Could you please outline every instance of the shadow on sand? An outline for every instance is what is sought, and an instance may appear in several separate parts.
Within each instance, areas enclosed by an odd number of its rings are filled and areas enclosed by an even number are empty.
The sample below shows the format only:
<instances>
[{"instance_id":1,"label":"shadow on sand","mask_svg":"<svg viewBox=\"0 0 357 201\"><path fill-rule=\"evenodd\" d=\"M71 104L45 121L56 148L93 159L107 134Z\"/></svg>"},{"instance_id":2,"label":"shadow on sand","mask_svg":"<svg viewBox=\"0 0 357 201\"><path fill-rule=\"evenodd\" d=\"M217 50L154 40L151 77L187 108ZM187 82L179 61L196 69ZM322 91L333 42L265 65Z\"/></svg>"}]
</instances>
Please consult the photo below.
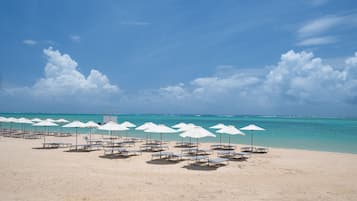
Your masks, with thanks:
<instances>
[{"instance_id":1,"label":"shadow on sand","mask_svg":"<svg viewBox=\"0 0 357 201\"><path fill-rule=\"evenodd\" d=\"M204 171L213 171L218 169L218 166L211 166L203 165L199 163L191 163L193 164L189 164L182 167L183 168L185 168L189 170Z\"/></svg>"},{"instance_id":2,"label":"shadow on sand","mask_svg":"<svg viewBox=\"0 0 357 201\"><path fill-rule=\"evenodd\" d=\"M149 164L162 165L171 165L179 163L179 161L171 161L164 159L155 159L151 160L145 162Z\"/></svg>"}]
</instances>

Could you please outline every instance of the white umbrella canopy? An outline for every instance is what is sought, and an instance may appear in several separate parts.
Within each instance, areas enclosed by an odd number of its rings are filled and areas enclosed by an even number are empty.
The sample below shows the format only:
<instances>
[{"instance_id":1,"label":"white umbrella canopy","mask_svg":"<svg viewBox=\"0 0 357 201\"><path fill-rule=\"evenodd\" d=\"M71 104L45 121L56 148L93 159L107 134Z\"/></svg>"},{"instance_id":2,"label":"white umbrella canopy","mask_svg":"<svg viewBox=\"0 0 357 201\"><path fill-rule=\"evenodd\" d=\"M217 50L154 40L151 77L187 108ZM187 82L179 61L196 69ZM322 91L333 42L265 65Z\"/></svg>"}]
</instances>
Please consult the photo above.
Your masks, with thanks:
<instances>
[{"instance_id":1,"label":"white umbrella canopy","mask_svg":"<svg viewBox=\"0 0 357 201\"><path fill-rule=\"evenodd\" d=\"M82 122L78 121L74 121L72 122L64 125L61 127L70 128L75 128L76 130L76 152L78 149L77 150L78 141L78 130L76 129L80 128L84 128L85 126L86 125Z\"/></svg>"},{"instance_id":2,"label":"white umbrella canopy","mask_svg":"<svg viewBox=\"0 0 357 201\"><path fill-rule=\"evenodd\" d=\"M181 133L180 136L183 137L199 138L208 137L217 137L214 134L207 130L199 126L196 126Z\"/></svg>"},{"instance_id":3,"label":"white umbrella canopy","mask_svg":"<svg viewBox=\"0 0 357 201\"><path fill-rule=\"evenodd\" d=\"M8 118L4 117L1 116L0 118L0 122L8 122Z\"/></svg>"},{"instance_id":4,"label":"white umbrella canopy","mask_svg":"<svg viewBox=\"0 0 357 201\"><path fill-rule=\"evenodd\" d=\"M54 122L59 123L68 123L69 121L65 119L61 118L60 119L54 120Z\"/></svg>"},{"instance_id":5,"label":"white umbrella canopy","mask_svg":"<svg viewBox=\"0 0 357 201\"><path fill-rule=\"evenodd\" d=\"M217 137L214 134L207 130L199 126L196 126L180 134L181 137L187 137L196 138L196 144L197 142L196 151L196 155L197 157L198 149L198 140L199 138L208 137Z\"/></svg>"},{"instance_id":6,"label":"white umbrella canopy","mask_svg":"<svg viewBox=\"0 0 357 201\"><path fill-rule=\"evenodd\" d=\"M146 131L144 130L149 129L153 127L158 126L154 123L152 122L147 122L143 124L138 127L135 128L135 130L139 130ZM146 133L146 143L148 143L149 136L147 135L150 133Z\"/></svg>"},{"instance_id":7,"label":"white umbrella canopy","mask_svg":"<svg viewBox=\"0 0 357 201\"><path fill-rule=\"evenodd\" d=\"M187 124L183 126L182 125L180 129L177 130L180 132L186 131L191 129L195 127L198 127L194 124L190 123L188 124Z\"/></svg>"},{"instance_id":8,"label":"white umbrella canopy","mask_svg":"<svg viewBox=\"0 0 357 201\"><path fill-rule=\"evenodd\" d=\"M110 121L105 124L99 127L98 129L102 130L113 131L122 131L129 130L128 128L122 125L112 121Z\"/></svg>"},{"instance_id":9,"label":"white umbrella canopy","mask_svg":"<svg viewBox=\"0 0 357 201\"><path fill-rule=\"evenodd\" d=\"M178 131L167 126L162 124L161 124L154 126L143 131L146 131L144 132L159 133L177 133Z\"/></svg>"},{"instance_id":10,"label":"white umbrella canopy","mask_svg":"<svg viewBox=\"0 0 357 201\"><path fill-rule=\"evenodd\" d=\"M58 124L56 124L56 123L44 120L45 121L37 122L39 123L34 123L33 126L46 126L44 127L53 126L58 126Z\"/></svg>"},{"instance_id":11,"label":"white umbrella canopy","mask_svg":"<svg viewBox=\"0 0 357 201\"><path fill-rule=\"evenodd\" d=\"M88 128L99 128L100 126L100 125L93 121L89 121L85 123L85 127Z\"/></svg>"},{"instance_id":12,"label":"white umbrella canopy","mask_svg":"<svg viewBox=\"0 0 357 201\"><path fill-rule=\"evenodd\" d=\"M136 125L128 121L124 121L126 122L121 123L121 125L126 127L129 128L136 127Z\"/></svg>"},{"instance_id":13,"label":"white umbrella canopy","mask_svg":"<svg viewBox=\"0 0 357 201\"><path fill-rule=\"evenodd\" d=\"M265 129L260 127L253 124L251 124L242 128L239 129L241 130L256 131L264 131Z\"/></svg>"},{"instance_id":14,"label":"white umbrella canopy","mask_svg":"<svg viewBox=\"0 0 357 201\"><path fill-rule=\"evenodd\" d=\"M176 124L172 126L172 128L176 128L179 129L187 125L188 124L182 122L177 124Z\"/></svg>"},{"instance_id":15,"label":"white umbrella canopy","mask_svg":"<svg viewBox=\"0 0 357 201\"><path fill-rule=\"evenodd\" d=\"M13 117L9 117L8 119L7 117L7 121L10 123L17 123L18 119Z\"/></svg>"},{"instance_id":16,"label":"white umbrella canopy","mask_svg":"<svg viewBox=\"0 0 357 201\"><path fill-rule=\"evenodd\" d=\"M48 127L53 126L57 126L59 125L53 122L47 121L40 121L42 122L34 123L33 126L36 126L47 127L47 133L49 133L49 131ZM44 143L46 143L46 135L44 135Z\"/></svg>"},{"instance_id":17,"label":"white umbrella canopy","mask_svg":"<svg viewBox=\"0 0 357 201\"><path fill-rule=\"evenodd\" d=\"M227 126L221 123L220 123L218 124L217 124L213 126L212 126L209 128L216 129L221 129Z\"/></svg>"},{"instance_id":18,"label":"white umbrella canopy","mask_svg":"<svg viewBox=\"0 0 357 201\"><path fill-rule=\"evenodd\" d=\"M264 131L265 129L260 127L253 124L250 124L250 125L240 128L240 130L253 131ZM250 132L251 136L251 149L253 152L253 132Z\"/></svg>"},{"instance_id":19,"label":"white umbrella canopy","mask_svg":"<svg viewBox=\"0 0 357 201\"><path fill-rule=\"evenodd\" d=\"M230 143L230 135L242 135L244 136L245 134L234 126L232 125L228 125L230 126L227 126L215 132L220 133L229 134L229 145Z\"/></svg>"},{"instance_id":20,"label":"white umbrella canopy","mask_svg":"<svg viewBox=\"0 0 357 201\"><path fill-rule=\"evenodd\" d=\"M33 122L41 122L42 120L38 118L34 118L30 120Z\"/></svg>"},{"instance_id":21,"label":"white umbrella canopy","mask_svg":"<svg viewBox=\"0 0 357 201\"><path fill-rule=\"evenodd\" d=\"M54 122L57 121L51 118L48 118L44 120L46 120L47 121Z\"/></svg>"},{"instance_id":22,"label":"white umbrella canopy","mask_svg":"<svg viewBox=\"0 0 357 201\"><path fill-rule=\"evenodd\" d=\"M29 119L25 118L19 118L17 122L17 123L28 124L33 124L34 122Z\"/></svg>"},{"instance_id":23,"label":"white umbrella canopy","mask_svg":"<svg viewBox=\"0 0 357 201\"><path fill-rule=\"evenodd\" d=\"M177 133L178 131L167 126L162 124L158 124L160 125L157 125L153 127L149 128L145 130L144 131L144 132L153 133L160 133L160 137L161 143L162 145L162 134L165 133Z\"/></svg>"},{"instance_id":24,"label":"white umbrella canopy","mask_svg":"<svg viewBox=\"0 0 357 201\"><path fill-rule=\"evenodd\" d=\"M135 130L144 130L157 126L157 125L151 122L147 122L143 124L140 126L135 128Z\"/></svg>"}]
</instances>

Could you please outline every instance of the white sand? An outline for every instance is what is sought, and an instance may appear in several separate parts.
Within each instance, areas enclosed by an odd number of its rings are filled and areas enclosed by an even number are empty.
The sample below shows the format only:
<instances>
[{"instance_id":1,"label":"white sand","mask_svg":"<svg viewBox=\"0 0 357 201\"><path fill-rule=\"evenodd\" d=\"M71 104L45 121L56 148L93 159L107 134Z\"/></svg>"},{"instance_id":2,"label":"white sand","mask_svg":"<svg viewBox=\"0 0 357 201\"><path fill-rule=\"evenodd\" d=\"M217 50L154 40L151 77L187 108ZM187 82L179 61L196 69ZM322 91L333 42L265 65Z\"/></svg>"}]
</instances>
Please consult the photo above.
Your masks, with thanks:
<instances>
[{"instance_id":1,"label":"white sand","mask_svg":"<svg viewBox=\"0 0 357 201\"><path fill-rule=\"evenodd\" d=\"M167 200L172 201L193 200L290 200L316 200L326 201L357 200L357 154L349 154L283 149L271 149L268 154L256 154L246 161L231 161L228 166L221 167L217 169L192 169L185 161L177 163L150 163L152 153L144 153L140 156L114 159L100 158L104 151L97 151L81 153L70 153L63 149L42 150L32 148L41 146L42 140L30 140L6 138L0 137L0 200L9 201L15 200L28 201L87 200L91 201L124 200L128 201L143 200ZM65 138L48 137L48 142L55 141L74 141L75 137ZM176 151L172 147L170 151Z\"/></svg>"}]
</instances>

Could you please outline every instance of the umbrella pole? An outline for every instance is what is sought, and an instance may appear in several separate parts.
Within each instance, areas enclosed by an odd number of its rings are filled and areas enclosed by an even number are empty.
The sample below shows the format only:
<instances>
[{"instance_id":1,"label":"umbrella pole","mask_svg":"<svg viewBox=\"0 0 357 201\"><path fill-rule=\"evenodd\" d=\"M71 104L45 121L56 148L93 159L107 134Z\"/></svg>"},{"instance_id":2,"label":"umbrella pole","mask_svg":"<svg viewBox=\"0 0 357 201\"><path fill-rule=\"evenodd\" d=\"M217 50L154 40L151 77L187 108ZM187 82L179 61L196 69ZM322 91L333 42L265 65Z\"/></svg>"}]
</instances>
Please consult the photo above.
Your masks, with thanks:
<instances>
[{"instance_id":1,"label":"umbrella pole","mask_svg":"<svg viewBox=\"0 0 357 201\"><path fill-rule=\"evenodd\" d=\"M77 150L77 145L78 139L77 126L76 128L76 152Z\"/></svg>"},{"instance_id":2,"label":"umbrella pole","mask_svg":"<svg viewBox=\"0 0 357 201\"><path fill-rule=\"evenodd\" d=\"M44 142L43 147L45 147L46 139L46 133L44 136Z\"/></svg>"},{"instance_id":3,"label":"umbrella pole","mask_svg":"<svg viewBox=\"0 0 357 201\"><path fill-rule=\"evenodd\" d=\"M198 137L196 140L196 161L197 163L198 155Z\"/></svg>"},{"instance_id":4,"label":"umbrella pole","mask_svg":"<svg viewBox=\"0 0 357 201\"><path fill-rule=\"evenodd\" d=\"M111 147L112 145L112 153L113 155L114 147L114 140L112 136L112 131L110 129L110 135L112 143Z\"/></svg>"},{"instance_id":5,"label":"umbrella pole","mask_svg":"<svg viewBox=\"0 0 357 201\"><path fill-rule=\"evenodd\" d=\"M230 145L230 135L229 137L229 147Z\"/></svg>"},{"instance_id":6,"label":"umbrella pole","mask_svg":"<svg viewBox=\"0 0 357 201\"><path fill-rule=\"evenodd\" d=\"M220 146L221 144L221 138L222 134L220 134Z\"/></svg>"},{"instance_id":7,"label":"umbrella pole","mask_svg":"<svg viewBox=\"0 0 357 201\"><path fill-rule=\"evenodd\" d=\"M251 131L251 152L253 152L253 133Z\"/></svg>"}]
</instances>

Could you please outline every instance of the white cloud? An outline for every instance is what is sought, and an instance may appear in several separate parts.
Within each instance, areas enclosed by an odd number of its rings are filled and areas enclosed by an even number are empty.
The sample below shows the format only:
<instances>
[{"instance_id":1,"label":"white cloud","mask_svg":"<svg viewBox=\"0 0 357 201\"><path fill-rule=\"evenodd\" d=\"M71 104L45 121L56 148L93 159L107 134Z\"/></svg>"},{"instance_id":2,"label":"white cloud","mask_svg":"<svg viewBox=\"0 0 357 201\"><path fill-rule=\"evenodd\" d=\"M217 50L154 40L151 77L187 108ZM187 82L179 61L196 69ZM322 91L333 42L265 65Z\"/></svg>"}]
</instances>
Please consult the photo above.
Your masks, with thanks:
<instances>
[{"instance_id":1,"label":"white cloud","mask_svg":"<svg viewBox=\"0 0 357 201\"><path fill-rule=\"evenodd\" d=\"M338 40L334 37L330 36L324 36L322 37L316 37L304 39L301 41L297 43L297 45L302 46L308 46L321 45L334 43Z\"/></svg>"},{"instance_id":2,"label":"white cloud","mask_svg":"<svg viewBox=\"0 0 357 201\"><path fill-rule=\"evenodd\" d=\"M319 18L308 22L301 27L298 31L299 35L303 37L311 36L323 33L324 32L343 22L344 18L345 17L335 16L324 16L326 17Z\"/></svg>"},{"instance_id":3,"label":"white cloud","mask_svg":"<svg viewBox=\"0 0 357 201\"><path fill-rule=\"evenodd\" d=\"M333 113L345 113L341 108L354 108L357 103L357 52L354 57L346 59L346 67L334 67L323 63L322 59L314 56L313 53L304 51L300 52L289 51L282 55L280 61L275 65L271 67L267 74L262 76L260 72L255 75L242 73L238 71L232 74L227 74L221 73L217 75L196 78L187 84L181 84L169 86L160 89L160 95L150 94L151 98L156 100L152 102L164 104L169 101L173 108L180 108L180 110L197 112L208 111L220 113L279 114L313 114L318 113L322 114ZM166 96L162 96L163 91Z\"/></svg>"},{"instance_id":4,"label":"white cloud","mask_svg":"<svg viewBox=\"0 0 357 201\"><path fill-rule=\"evenodd\" d=\"M119 89L116 85L112 85L106 75L104 75L100 72L94 69L91 70L89 76L85 77L77 68L78 64L67 54L62 54L57 50L55 50L51 47L43 51L47 59L47 63L45 67L45 74L44 78L39 79L33 86L33 93L36 95L65 96L77 94L89 94L94 93L99 94L114 93L119 91Z\"/></svg>"},{"instance_id":5,"label":"white cloud","mask_svg":"<svg viewBox=\"0 0 357 201\"><path fill-rule=\"evenodd\" d=\"M350 66L357 66L357 52L354 53L356 54L352 57L348 57L350 58L346 59L345 63Z\"/></svg>"},{"instance_id":6,"label":"white cloud","mask_svg":"<svg viewBox=\"0 0 357 201\"><path fill-rule=\"evenodd\" d=\"M32 46L32 45L36 45L37 43L37 41L29 39L25 39L27 40L23 40L23 42L24 44Z\"/></svg>"},{"instance_id":7,"label":"white cloud","mask_svg":"<svg viewBox=\"0 0 357 201\"><path fill-rule=\"evenodd\" d=\"M72 42L80 43L79 42L81 41L81 37L78 35L70 35L70 38Z\"/></svg>"}]
</instances>

